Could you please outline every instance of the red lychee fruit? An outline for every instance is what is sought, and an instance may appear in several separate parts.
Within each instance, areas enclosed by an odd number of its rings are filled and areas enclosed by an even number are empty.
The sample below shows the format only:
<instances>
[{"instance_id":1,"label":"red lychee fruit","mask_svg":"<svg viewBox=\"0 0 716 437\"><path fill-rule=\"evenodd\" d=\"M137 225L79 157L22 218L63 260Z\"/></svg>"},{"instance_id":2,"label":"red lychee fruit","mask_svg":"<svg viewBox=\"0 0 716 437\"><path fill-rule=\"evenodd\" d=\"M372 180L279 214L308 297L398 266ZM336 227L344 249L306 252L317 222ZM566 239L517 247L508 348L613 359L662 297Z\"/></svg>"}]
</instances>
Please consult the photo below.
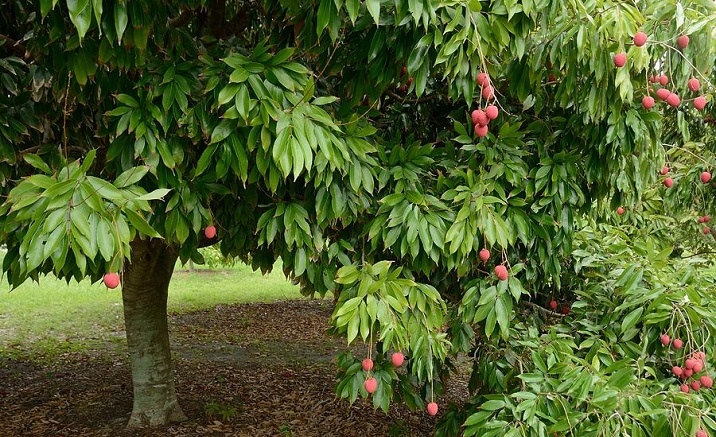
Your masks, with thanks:
<instances>
[{"instance_id":1,"label":"red lychee fruit","mask_svg":"<svg viewBox=\"0 0 716 437\"><path fill-rule=\"evenodd\" d=\"M671 93L667 98L666 100L667 104L668 104L673 107L678 107L680 104L680 99L678 95L674 93Z\"/></svg>"},{"instance_id":2,"label":"red lychee fruit","mask_svg":"<svg viewBox=\"0 0 716 437\"><path fill-rule=\"evenodd\" d=\"M391 361L394 366L398 367L402 366L402 365L404 361L404 355L400 352L395 352L391 357Z\"/></svg>"},{"instance_id":3,"label":"red lychee fruit","mask_svg":"<svg viewBox=\"0 0 716 437\"><path fill-rule=\"evenodd\" d=\"M700 360L696 358L692 369L696 375L697 374L700 373L703 369L704 366L703 361Z\"/></svg>"},{"instance_id":4,"label":"red lychee fruit","mask_svg":"<svg viewBox=\"0 0 716 437\"><path fill-rule=\"evenodd\" d=\"M672 366L672 373L677 377L681 377L683 373L683 369L682 368L678 366L674 366L673 368Z\"/></svg>"},{"instance_id":5,"label":"red lychee fruit","mask_svg":"<svg viewBox=\"0 0 716 437\"><path fill-rule=\"evenodd\" d=\"M639 31L633 36L634 45L638 47L642 47L647 41L647 35L643 32Z\"/></svg>"},{"instance_id":6,"label":"red lychee fruit","mask_svg":"<svg viewBox=\"0 0 716 437\"><path fill-rule=\"evenodd\" d=\"M378 384L378 382L375 378L371 377L367 378L364 384L364 386L367 392L371 394L375 392L377 388Z\"/></svg>"},{"instance_id":7,"label":"red lychee fruit","mask_svg":"<svg viewBox=\"0 0 716 437\"><path fill-rule=\"evenodd\" d=\"M657 83L658 81L658 76L651 75L653 76L650 76L648 80L649 80L650 83Z\"/></svg>"},{"instance_id":8,"label":"red lychee fruit","mask_svg":"<svg viewBox=\"0 0 716 437\"><path fill-rule=\"evenodd\" d=\"M488 86L490 82L489 77L486 73L482 72L476 76L476 83L482 87L484 87Z\"/></svg>"},{"instance_id":9,"label":"red lychee fruit","mask_svg":"<svg viewBox=\"0 0 716 437\"><path fill-rule=\"evenodd\" d=\"M667 85L669 81L669 77L666 75L660 75L659 78L659 82L662 86L666 86Z\"/></svg>"},{"instance_id":10,"label":"red lychee fruit","mask_svg":"<svg viewBox=\"0 0 716 437\"><path fill-rule=\"evenodd\" d=\"M475 109L477 110L472 111L471 117L474 125L486 125L488 122L488 117L484 111L480 109Z\"/></svg>"},{"instance_id":11,"label":"red lychee fruit","mask_svg":"<svg viewBox=\"0 0 716 437\"><path fill-rule=\"evenodd\" d=\"M362 361L361 366L362 364L362 369L367 372L372 370L374 365L373 360L369 358L366 358Z\"/></svg>"},{"instance_id":12,"label":"red lychee fruit","mask_svg":"<svg viewBox=\"0 0 716 437\"><path fill-rule=\"evenodd\" d=\"M481 92L483 98L488 101L494 99L494 88L490 85L483 87L482 92L482 94Z\"/></svg>"},{"instance_id":13,"label":"red lychee fruit","mask_svg":"<svg viewBox=\"0 0 716 437\"><path fill-rule=\"evenodd\" d=\"M700 382L702 386L708 388L712 388L713 386L713 381L711 377L707 375L705 375L700 377Z\"/></svg>"},{"instance_id":14,"label":"red lychee fruit","mask_svg":"<svg viewBox=\"0 0 716 437\"><path fill-rule=\"evenodd\" d=\"M625 209L621 206L619 206L616 211L618 215L623 215L625 211Z\"/></svg>"},{"instance_id":15,"label":"red lychee fruit","mask_svg":"<svg viewBox=\"0 0 716 437\"><path fill-rule=\"evenodd\" d=\"M657 97L662 100L664 101L667 100L667 99L671 93L668 89L662 88L661 88L656 91L656 93Z\"/></svg>"},{"instance_id":16,"label":"red lychee fruit","mask_svg":"<svg viewBox=\"0 0 716 437\"><path fill-rule=\"evenodd\" d=\"M117 273L111 272L106 274L105 274L103 278L103 281L106 287L110 289L114 289L119 286L120 280L119 276Z\"/></svg>"},{"instance_id":17,"label":"red lychee fruit","mask_svg":"<svg viewBox=\"0 0 716 437\"><path fill-rule=\"evenodd\" d=\"M710 215L705 215L703 218L703 223L707 223L710 222L711 218ZM701 351L697 353L700 355L700 359L705 359L705 353Z\"/></svg>"},{"instance_id":18,"label":"red lychee fruit","mask_svg":"<svg viewBox=\"0 0 716 437\"><path fill-rule=\"evenodd\" d=\"M706 105L707 102L705 97L703 96L699 96L694 99L693 104L696 109L700 111L704 109Z\"/></svg>"},{"instance_id":19,"label":"red lychee fruit","mask_svg":"<svg viewBox=\"0 0 716 437\"><path fill-rule=\"evenodd\" d=\"M508 272L506 267L503 265L497 265L494 269L495 275L497 276L499 280L503 281L507 280L508 276Z\"/></svg>"},{"instance_id":20,"label":"red lychee fruit","mask_svg":"<svg viewBox=\"0 0 716 437\"><path fill-rule=\"evenodd\" d=\"M569 315L571 311L571 307L569 305L565 305L561 307L560 311L564 316Z\"/></svg>"},{"instance_id":21,"label":"red lychee fruit","mask_svg":"<svg viewBox=\"0 0 716 437\"><path fill-rule=\"evenodd\" d=\"M705 171L701 173L700 178L700 179L704 184L709 182L711 180L711 176L710 172L706 171Z\"/></svg>"},{"instance_id":22,"label":"red lychee fruit","mask_svg":"<svg viewBox=\"0 0 716 437\"><path fill-rule=\"evenodd\" d=\"M668 166L664 165L660 171L661 175L667 175L670 170Z\"/></svg>"},{"instance_id":23,"label":"red lychee fruit","mask_svg":"<svg viewBox=\"0 0 716 437\"><path fill-rule=\"evenodd\" d=\"M660 340L662 344L662 345L666 346L667 345L670 343L670 339L669 335L665 334L663 334L660 336Z\"/></svg>"},{"instance_id":24,"label":"red lychee fruit","mask_svg":"<svg viewBox=\"0 0 716 437\"><path fill-rule=\"evenodd\" d=\"M550 301L549 304L550 309L555 310L556 310L558 306L558 302L554 299Z\"/></svg>"},{"instance_id":25,"label":"red lychee fruit","mask_svg":"<svg viewBox=\"0 0 716 437\"><path fill-rule=\"evenodd\" d=\"M482 260L480 261L486 262L490 257L490 252L488 249L484 248L482 249L481 249L479 253L479 258Z\"/></svg>"},{"instance_id":26,"label":"red lychee fruit","mask_svg":"<svg viewBox=\"0 0 716 437\"><path fill-rule=\"evenodd\" d=\"M700 88L700 83L698 79L693 77L689 79L687 84L690 91L695 92L699 90Z\"/></svg>"},{"instance_id":27,"label":"red lychee fruit","mask_svg":"<svg viewBox=\"0 0 716 437\"><path fill-rule=\"evenodd\" d=\"M702 231L704 235L707 235L711 233L711 231L709 227L704 227Z\"/></svg>"},{"instance_id":28,"label":"red lychee fruit","mask_svg":"<svg viewBox=\"0 0 716 437\"><path fill-rule=\"evenodd\" d=\"M692 388L694 391L698 391L701 387L701 385L699 381L698 381L695 380L690 383L691 390Z\"/></svg>"},{"instance_id":29,"label":"red lychee fruit","mask_svg":"<svg viewBox=\"0 0 716 437\"><path fill-rule=\"evenodd\" d=\"M484 138L488 133L488 126L486 125L481 125L477 124L474 128L475 135L480 138Z\"/></svg>"},{"instance_id":30,"label":"red lychee fruit","mask_svg":"<svg viewBox=\"0 0 716 437\"><path fill-rule=\"evenodd\" d=\"M212 238L216 237L217 233L216 227L212 225L209 226L208 225L204 231L204 233L205 237L209 239L214 239Z\"/></svg>"},{"instance_id":31,"label":"red lychee fruit","mask_svg":"<svg viewBox=\"0 0 716 437\"><path fill-rule=\"evenodd\" d=\"M677 46L681 49L685 49L688 45L690 41L689 36L685 35L684 35L677 37Z\"/></svg>"},{"instance_id":32,"label":"red lychee fruit","mask_svg":"<svg viewBox=\"0 0 716 437\"><path fill-rule=\"evenodd\" d=\"M616 54L613 58L614 65L618 68L619 68L623 67L626 63L627 59L627 57L626 53L621 52L621 53Z\"/></svg>"},{"instance_id":33,"label":"red lychee fruit","mask_svg":"<svg viewBox=\"0 0 716 437\"><path fill-rule=\"evenodd\" d=\"M689 393L689 386L686 384L681 384L680 386L680 390L684 393Z\"/></svg>"},{"instance_id":34,"label":"red lychee fruit","mask_svg":"<svg viewBox=\"0 0 716 437\"><path fill-rule=\"evenodd\" d=\"M485 112L487 116L490 120L493 120L497 118L499 114L499 109L494 105L489 105L485 108Z\"/></svg>"},{"instance_id":35,"label":"red lychee fruit","mask_svg":"<svg viewBox=\"0 0 716 437\"><path fill-rule=\"evenodd\" d=\"M669 188L673 186L673 179L669 177L664 180L663 183L667 188Z\"/></svg>"},{"instance_id":36,"label":"red lychee fruit","mask_svg":"<svg viewBox=\"0 0 716 437\"><path fill-rule=\"evenodd\" d=\"M426 408L426 409L428 413L430 416L434 416L436 415L438 411L438 407L437 403L433 402L429 402Z\"/></svg>"},{"instance_id":37,"label":"red lychee fruit","mask_svg":"<svg viewBox=\"0 0 716 437\"><path fill-rule=\"evenodd\" d=\"M687 369L693 369L694 367L695 360L692 358L690 358L685 360L684 367Z\"/></svg>"},{"instance_id":38,"label":"red lychee fruit","mask_svg":"<svg viewBox=\"0 0 716 437\"><path fill-rule=\"evenodd\" d=\"M404 64L401 69L401 76L403 76L407 74L407 68Z\"/></svg>"},{"instance_id":39,"label":"red lychee fruit","mask_svg":"<svg viewBox=\"0 0 716 437\"><path fill-rule=\"evenodd\" d=\"M708 433L707 435L706 431L700 429L696 431L695 436L696 437L708 437Z\"/></svg>"},{"instance_id":40,"label":"red lychee fruit","mask_svg":"<svg viewBox=\"0 0 716 437\"><path fill-rule=\"evenodd\" d=\"M644 109L648 110L652 108L655 104L655 101L653 97L649 96L644 96L642 99L642 105Z\"/></svg>"},{"instance_id":41,"label":"red lychee fruit","mask_svg":"<svg viewBox=\"0 0 716 437\"><path fill-rule=\"evenodd\" d=\"M678 350L682 348L683 346L683 341L679 338L677 338L673 340L672 344L673 348Z\"/></svg>"}]
</instances>

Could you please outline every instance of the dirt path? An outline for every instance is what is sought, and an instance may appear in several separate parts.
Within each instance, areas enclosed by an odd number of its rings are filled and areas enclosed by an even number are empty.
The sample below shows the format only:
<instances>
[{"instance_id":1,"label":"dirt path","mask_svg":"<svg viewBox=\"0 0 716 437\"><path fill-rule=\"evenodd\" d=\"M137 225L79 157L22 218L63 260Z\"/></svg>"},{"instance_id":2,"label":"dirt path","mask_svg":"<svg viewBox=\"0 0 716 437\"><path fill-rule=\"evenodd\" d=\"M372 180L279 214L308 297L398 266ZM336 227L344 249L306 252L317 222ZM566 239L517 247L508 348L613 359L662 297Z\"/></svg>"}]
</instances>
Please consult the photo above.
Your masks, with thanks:
<instances>
[{"instance_id":1,"label":"dirt path","mask_svg":"<svg viewBox=\"0 0 716 437\"><path fill-rule=\"evenodd\" d=\"M0 436L71 436L75 437L116 436L278 436L284 437L431 436L434 420L421 412L411 412L404 408L393 407L388 415L375 411L367 402L359 401L352 406L335 398L335 367L332 360L336 353L345 349L345 342L326 336L327 321L331 311L329 301L291 301L268 304L219 306L212 310L170 317L170 325L175 361L178 397L189 421L180 425L137 431L123 429L131 409L131 384L128 363L124 355L96 356L69 353L48 366L0 358Z\"/></svg>"}]
</instances>

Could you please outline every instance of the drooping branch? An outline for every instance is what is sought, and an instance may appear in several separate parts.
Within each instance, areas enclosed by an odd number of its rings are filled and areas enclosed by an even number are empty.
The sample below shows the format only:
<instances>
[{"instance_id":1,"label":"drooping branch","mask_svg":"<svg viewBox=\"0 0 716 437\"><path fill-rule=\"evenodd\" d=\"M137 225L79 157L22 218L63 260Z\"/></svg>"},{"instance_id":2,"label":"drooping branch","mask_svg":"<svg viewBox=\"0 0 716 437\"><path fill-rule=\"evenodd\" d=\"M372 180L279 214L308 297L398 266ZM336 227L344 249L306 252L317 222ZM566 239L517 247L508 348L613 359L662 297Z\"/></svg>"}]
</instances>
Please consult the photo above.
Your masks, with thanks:
<instances>
[{"instance_id":1,"label":"drooping branch","mask_svg":"<svg viewBox=\"0 0 716 437\"><path fill-rule=\"evenodd\" d=\"M18 41L15 40L6 35L0 34L0 48L6 48L13 55L21 58L28 59L31 57L25 46Z\"/></svg>"}]
</instances>

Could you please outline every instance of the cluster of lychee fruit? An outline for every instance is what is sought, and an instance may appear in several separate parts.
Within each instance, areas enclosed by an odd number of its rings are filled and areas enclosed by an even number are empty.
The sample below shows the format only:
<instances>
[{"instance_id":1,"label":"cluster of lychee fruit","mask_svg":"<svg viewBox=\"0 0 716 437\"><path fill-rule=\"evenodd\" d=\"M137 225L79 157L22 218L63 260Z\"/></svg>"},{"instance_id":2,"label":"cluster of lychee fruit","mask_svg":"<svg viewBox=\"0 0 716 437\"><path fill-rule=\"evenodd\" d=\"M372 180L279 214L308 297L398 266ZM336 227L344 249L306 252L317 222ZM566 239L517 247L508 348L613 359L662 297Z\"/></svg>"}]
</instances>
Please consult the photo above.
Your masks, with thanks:
<instances>
[{"instance_id":1,"label":"cluster of lychee fruit","mask_svg":"<svg viewBox=\"0 0 716 437\"><path fill-rule=\"evenodd\" d=\"M488 132L488 125L490 121L496 119L499 114L499 109L494 104L490 104L483 108L472 110L471 117L476 137L482 138L486 136ZM485 101L489 101L495 99L494 88L487 73L481 72L476 76L476 82L481 88L481 93L482 97Z\"/></svg>"},{"instance_id":2,"label":"cluster of lychee fruit","mask_svg":"<svg viewBox=\"0 0 716 437\"><path fill-rule=\"evenodd\" d=\"M500 264L494 267L494 272L496 276L499 280L503 281L507 280L509 275L506 267L504 264ZM483 263L486 263L489 259L491 255L490 251L486 248L484 248L479 251L479 257Z\"/></svg>"},{"instance_id":3,"label":"cluster of lychee fruit","mask_svg":"<svg viewBox=\"0 0 716 437\"><path fill-rule=\"evenodd\" d=\"M548 304L549 308L553 311L557 311L559 308L559 312L564 315L569 315L571 311L571 307L567 304L563 305L560 307L559 303L554 299L552 299Z\"/></svg>"},{"instance_id":4,"label":"cluster of lychee fruit","mask_svg":"<svg viewBox=\"0 0 716 437\"><path fill-rule=\"evenodd\" d=\"M400 84L399 90L401 93L405 93L413 83L414 79L412 76L411 76L407 78L406 82L401 85ZM401 76L405 76L407 73L407 67L403 66L401 70Z\"/></svg>"},{"instance_id":5,"label":"cluster of lychee fruit","mask_svg":"<svg viewBox=\"0 0 716 437\"><path fill-rule=\"evenodd\" d=\"M698 351L690 354L686 354L683 364L680 366L676 365L672 367L672 374L681 381L680 388L681 392L688 393L691 391L697 391L703 388L713 388L713 380L706 371L706 354L702 351ZM676 350L681 350L684 346L683 342L679 337L671 340L668 334L662 334L660 338L662 345L671 347Z\"/></svg>"},{"instance_id":6,"label":"cluster of lychee fruit","mask_svg":"<svg viewBox=\"0 0 716 437\"><path fill-rule=\"evenodd\" d=\"M672 107L678 107L681 103L681 99L679 95L671 91L666 87L669 82L668 76L662 74L650 76L649 82L653 84L658 84L662 87L655 92L657 97ZM648 37L644 32L640 31L633 36L633 42L636 47L642 47L647 43ZM625 67L627 60L627 56L625 52L621 52L614 55L613 59L614 65L618 68ZM705 96L699 95L693 99L693 106L700 111L704 109L707 103ZM642 105L644 109L648 110L655 106L656 100L648 94L642 98ZM700 90L700 83L697 78L693 77L687 81L687 86L690 91L695 93ZM676 43L679 49L683 50L689 45L689 39L688 35L682 35L677 38Z\"/></svg>"}]
</instances>

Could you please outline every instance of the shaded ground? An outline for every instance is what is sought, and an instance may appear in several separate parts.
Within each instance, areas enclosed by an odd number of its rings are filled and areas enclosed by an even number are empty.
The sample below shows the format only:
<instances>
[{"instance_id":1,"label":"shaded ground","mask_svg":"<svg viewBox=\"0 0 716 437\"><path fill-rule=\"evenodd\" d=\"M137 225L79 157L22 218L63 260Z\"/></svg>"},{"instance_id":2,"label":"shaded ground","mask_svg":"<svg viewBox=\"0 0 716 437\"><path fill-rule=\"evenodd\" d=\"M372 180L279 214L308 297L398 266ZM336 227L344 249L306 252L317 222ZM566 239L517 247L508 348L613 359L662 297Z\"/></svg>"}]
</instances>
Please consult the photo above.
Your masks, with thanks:
<instances>
[{"instance_id":1,"label":"shaded ground","mask_svg":"<svg viewBox=\"0 0 716 437\"><path fill-rule=\"evenodd\" d=\"M332 359L336 353L345 349L345 343L325 335L332 304L326 301L292 301L269 304L219 306L212 310L170 317L170 325L175 361L178 397L190 421L168 427L131 431L123 429L131 410L131 383L128 363L124 354L65 354L51 364L41 365L0 357L0 436L133 436L322 436L431 436L434 419L421 412L411 412L404 408L393 407L389 415L376 411L364 400L351 406L335 398L335 366Z\"/></svg>"}]
</instances>

